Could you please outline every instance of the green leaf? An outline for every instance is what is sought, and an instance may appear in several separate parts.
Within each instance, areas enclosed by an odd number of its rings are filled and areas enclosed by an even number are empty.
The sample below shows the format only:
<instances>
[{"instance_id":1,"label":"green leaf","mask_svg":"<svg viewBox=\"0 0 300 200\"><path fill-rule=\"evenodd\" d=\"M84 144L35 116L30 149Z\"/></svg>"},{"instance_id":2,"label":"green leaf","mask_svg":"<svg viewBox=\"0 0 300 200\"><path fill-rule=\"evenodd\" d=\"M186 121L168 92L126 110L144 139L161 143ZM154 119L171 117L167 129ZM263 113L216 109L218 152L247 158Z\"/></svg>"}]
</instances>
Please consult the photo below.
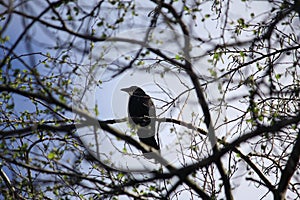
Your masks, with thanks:
<instances>
[{"instance_id":1,"label":"green leaf","mask_svg":"<svg viewBox=\"0 0 300 200\"><path fill-rule=\"evenodd\" d=\"M244 26L245 22L243 18L240 18L236 21L242 26Z\"/></svg>"},{"instance_id":2,"label":"green leaf","mask_svg":"<svg viewBox=\"0 0 300 200\"><path fill-rule=\"evenodd\" d=\"M124 174L122 173L118 173L117 177L118 179L122 179L123 176L124 178Z\"/></svg>"},{"instance_id":3,"label":"green leaf","mask_svg":"<svg viewBox=\"0 0 300 200\"><path fill-rule=\"evenodd\" d=\"M104 26L102 25L104 24L103 21L99 22L97 24L98 27Z\"/></svg>"},{"instance_id":4,"label":"green leaf","mask_svg":"<svg viewBox=\"0 0 300 200\"><path fill-rule=\"evenodd\" d=\"M98 116L99 115L98 104L95 104L94 111L96 116Z\"/></svg>"},{"instance_id":5,"label":"green leaf","mask_svg":"<svg viewBox=\"0 0 300 200\"><path fill-rule=\"evenodd\" d=\"M240 55L241 57L245 57L247 55L242 51L240 51Z\"/></svg>"},{"instance_id":6,"label":"green leaf","mask_svg":"<svg viewBox=\"0 0 300 200\"><path fill-rule=\"evenodd\" d=\"M276 74L275 76L276 80L279 80L281 78L282 74Z\"/></svg>"},{"instance_id":7,"label":"green leaf","mask_svg":"<svg viewBox=\"0 0 300 200\"><path fill-rule=\"evenodd\" d=\"M145 63L145 62L141 60L139 61L138 61L137 65L144 65Z\"/></svg>"},{"instance_id":8,"label":"green leaf","mask_svg":"<svg viewBox=\"0 0 300 200\"><path fill-rule=\"evenodd\" d=\"M155 186L151 185L149 188L150 191L156 191L157 188Z\"/></svg>"},{"instance_id":9,"label":"green leaf","mask_svg":"<svg viewBox=\"0 0 300 200\"><path fill-rule=\"evenodd\" d=\"M175 54L175 59L177 60L181 60L181 56L177 54L176 56Z\"/></svg>"},{"instance_id":10,"label":"green leaf","mask_svg":"<svg viewBox=\"0 0 300 200\"><path fill-rule=\"evenodd\" d=\"M50 152L47 157L47 158L51 160L55 158L56 156L57 155L53 152Z\"/></svg>"}]
</instances>

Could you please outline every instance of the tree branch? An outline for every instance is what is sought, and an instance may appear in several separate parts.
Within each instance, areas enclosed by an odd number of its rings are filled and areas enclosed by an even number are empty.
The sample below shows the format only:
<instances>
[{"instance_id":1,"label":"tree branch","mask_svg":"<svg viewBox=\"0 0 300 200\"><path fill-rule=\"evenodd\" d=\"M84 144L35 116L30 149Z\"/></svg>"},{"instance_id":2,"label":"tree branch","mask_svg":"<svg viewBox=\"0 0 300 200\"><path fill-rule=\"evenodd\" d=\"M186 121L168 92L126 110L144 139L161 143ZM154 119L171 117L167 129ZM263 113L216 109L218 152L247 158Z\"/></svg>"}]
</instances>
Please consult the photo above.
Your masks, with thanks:
<instances>
[{"instance_id":1,"label":"tree branch","mask_svg":"<svg viewBox=\"0 0 300 200\"><path fill-rule=\"evenodd\" d=\"M276 192L276 194L274 194L274 199L277 200L281 200L285 199L285 195L289 185L289 183L294 173L297 169L297 166L299 162L300 156L300 131L297 136L296 142L291 153L289 158L281 175L281 176Z\"/></svg>"},{"instance_id":2,"label":"tree branch","mask_svg":"<svg viewBox=\"0 0 300 200\"><path fill-rule=\"evenodd\" d=\"M22 41L23 37L25 37L27 32L28 32L31 27L38 21L40 21L40 18L50 10L52 5L53 6L56 5L60 3L60 1L56 1L56 2L51 3L51 5L49 6L41 12L38 16L34 17L32 15L32 22L27 26L16 40L13 45L5 56L2 60L0 64L0 68L2 68L6 62L10 55L21 41ZM3 5L9 9L10 5L6 5L1 1L0 0L0 4ZM15 12L15 10L12 11Z\"/></svg>"}]
</instances>

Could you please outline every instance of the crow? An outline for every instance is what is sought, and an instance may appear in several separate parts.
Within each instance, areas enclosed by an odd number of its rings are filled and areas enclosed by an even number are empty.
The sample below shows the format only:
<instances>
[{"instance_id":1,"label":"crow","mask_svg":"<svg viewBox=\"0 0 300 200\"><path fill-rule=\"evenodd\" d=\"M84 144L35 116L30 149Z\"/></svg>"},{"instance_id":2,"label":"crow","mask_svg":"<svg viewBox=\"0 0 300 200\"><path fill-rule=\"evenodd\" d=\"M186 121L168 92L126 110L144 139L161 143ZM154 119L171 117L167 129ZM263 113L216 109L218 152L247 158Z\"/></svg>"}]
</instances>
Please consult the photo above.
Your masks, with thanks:
<instances>
[{"instance_id":1,"label":"crow","mask_svg":"<svg viewBox=\"0 0 300 200\"><path fill-rule=\"evenodd\" d=\"M129 94L128 112L129 123L137 127L137 133L139 140L149 146L154 148L159 151L160 147L155 139L155 134L156 130L155 125L155 120L156 114L155 107L152 100L150 96L145 93L142 89L136 86L130 86L132 87L120 89ZM149 159L153 158L151 155L147 154L146 155L147 151L143 151L144 156Z\"/></svg>"}]
</instances>

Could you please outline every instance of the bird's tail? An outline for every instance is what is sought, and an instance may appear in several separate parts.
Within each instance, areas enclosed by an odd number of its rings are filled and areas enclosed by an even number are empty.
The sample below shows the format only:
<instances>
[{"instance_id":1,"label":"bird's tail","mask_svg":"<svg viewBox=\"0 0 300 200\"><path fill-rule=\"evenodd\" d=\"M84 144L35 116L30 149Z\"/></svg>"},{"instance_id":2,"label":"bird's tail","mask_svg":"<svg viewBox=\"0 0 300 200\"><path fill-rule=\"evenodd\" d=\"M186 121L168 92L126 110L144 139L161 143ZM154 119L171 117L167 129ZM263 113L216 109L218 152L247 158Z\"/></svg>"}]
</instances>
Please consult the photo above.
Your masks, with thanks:
<instances>
[{"instance_id":1,"label":"bird's tail","mask_svg":"<svg viewBox=\"0 0 300 200\"><path fill-rule=\"evenodd\" d=\"M145 144L155 149L159 152L160 152L160 148L155 138L155 130L152 129L140 128L137 131L137 135L139 136L139 140ZM151 159L153 158L153 153L149 152L148 152L144 150L143 153L146 158Z\"/></svg>"}]
</instances>

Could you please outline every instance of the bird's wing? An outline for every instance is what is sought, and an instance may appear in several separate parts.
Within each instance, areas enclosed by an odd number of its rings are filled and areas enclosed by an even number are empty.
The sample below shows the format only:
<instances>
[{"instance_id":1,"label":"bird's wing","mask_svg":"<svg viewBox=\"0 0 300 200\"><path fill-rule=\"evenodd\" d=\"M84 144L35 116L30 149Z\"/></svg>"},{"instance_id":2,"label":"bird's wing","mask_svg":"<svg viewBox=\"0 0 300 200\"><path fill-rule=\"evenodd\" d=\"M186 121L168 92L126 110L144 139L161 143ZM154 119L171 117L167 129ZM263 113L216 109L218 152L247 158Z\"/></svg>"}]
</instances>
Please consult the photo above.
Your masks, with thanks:
<instances>
[{"instance_id":1,"label":"bird's wing","mask_svg":"<svg viewBox=\"0 0 300 200\"><path fill-rule=\"evenodd\" d=\"M151 128L155 130L155 125L156 111L155 106L152 100L149 98L148 102L149 110L149 117L151 121L150 124Z\"/></svg>"}]
</instances>

